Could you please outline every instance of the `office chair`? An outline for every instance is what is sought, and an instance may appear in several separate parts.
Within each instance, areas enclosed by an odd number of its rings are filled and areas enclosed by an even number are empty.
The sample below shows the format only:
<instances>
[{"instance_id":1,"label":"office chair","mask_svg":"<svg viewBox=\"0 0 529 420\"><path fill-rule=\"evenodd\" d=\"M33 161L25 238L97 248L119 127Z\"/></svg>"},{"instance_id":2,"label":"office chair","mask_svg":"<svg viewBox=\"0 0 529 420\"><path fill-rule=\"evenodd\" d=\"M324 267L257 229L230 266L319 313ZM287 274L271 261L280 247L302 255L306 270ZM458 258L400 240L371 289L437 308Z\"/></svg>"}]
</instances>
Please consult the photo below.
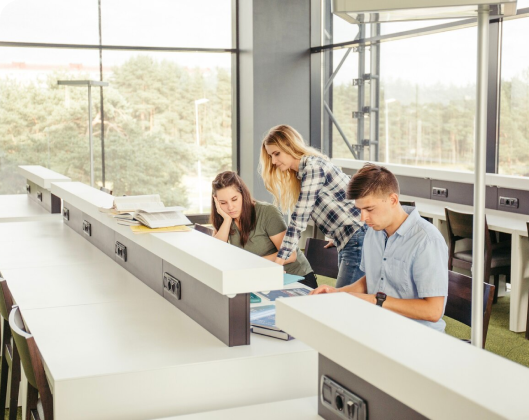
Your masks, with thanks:
<instances>
[{"instance_id":1,"label":"office chair","mask_svg":"<svg viewBox=\"0 0 529 420\"><path fill-rule=\"evenodd\" d=\"M466 325L471 327L472 295L472 278L468 276L455 272L449 270L449 285L448 296L445 311L445 315ZM484 284L483 307L483 341L482 346L484 349L486 340L490 318L495 287L485 282Z\"/></svg>"},{"instance_id":2,"label":"office chair","mask_svg":"<svg viewBox=\"0 0 529 420\"><path fill-rule=\"evenodd\" d=\"M409 206L414 207L416 206L415 201L400 201L398 202L402 205L400 206Z\"/></svg>"},{"instance_id":3,"label":"office chair","mask_svg":"<svg viewBox=\"0 0 529 420\"><path fill-rule=\"evenodd\" d=\"M35 420L53 420L53 397L45 373L41 355L33 336L26 329L19 308L15 305L12 309L9 319L9 324L11 328L14 341L18 350L24 371L28 381L28 385L26 407L27 418Z\"/></svg>"},{"instance_id":4,"label":"office chair","mask_svg":"<svg viewBox=\"0 0 529 420\"><path fill-rule=\"evenodd\" d=\"M456 242L463 239L472 239L473 235L473 214L460 213L445 207L445 212L447 225L449 244L449 252L448 269L452 270L454 266L468 270L472 268L472 249L461 251L455 251ZM490 232L485 218L485 264L484 279L487 283L491 275L493 275L495 288L494 295L494 303L497 302L499 279L500 274L506 275L507 282L510 282L511 246L509 241L505 241L497 243L492 243Z\"/></svg>"},{"instance_id":5,"label":"office chair","mask_svg":"<svg viewBox=\"0 0 529 420\"><path fill-rule=\"evenodd\" d=\"M206 234L213 237L214 231L211 227L200 225L202 224L195 224L194 228L198 231Z\"/></svg>"},{"instance_id":6,"label":"office chair","mask_svg":"<svg viewBox=\"0 0 529 420\"><path fill-rule=\"evenodd\" d=\"M196 224L201 224L201 225L210 223L210 215L209 213L207 214L186 214L186 216L190 221L191 223Z\"/></svg>"},{"instance_id":7,"label":"office chair","mask_svg":"<svg viewBox=\"0 0 529 420\"><path fill-rule=\"evenodd\" d=\"M336 279L338 275L338 253L336 247L324 248L324 247L329 241L311 238L307 238L305 249L305 255L311 266L315 274L318 274Z\"/></svg>"},{"instance_id":8,"label":"office chair","mask_svg":"<svg viewBox=\"0 0 529 420\"><path fill-rule=\"evenodd\" d=\"M5 414L9 370L11 373L11 378L9 408L9 420L16 420L17 416L18 399L21 376L20 358L16 346L13 345L10 325L8 320L13 306L13 299L6 280L0 277L0 312L3 318L3 331L1 357L0 397L0 413Z\"/></svg>"}]
</instances>

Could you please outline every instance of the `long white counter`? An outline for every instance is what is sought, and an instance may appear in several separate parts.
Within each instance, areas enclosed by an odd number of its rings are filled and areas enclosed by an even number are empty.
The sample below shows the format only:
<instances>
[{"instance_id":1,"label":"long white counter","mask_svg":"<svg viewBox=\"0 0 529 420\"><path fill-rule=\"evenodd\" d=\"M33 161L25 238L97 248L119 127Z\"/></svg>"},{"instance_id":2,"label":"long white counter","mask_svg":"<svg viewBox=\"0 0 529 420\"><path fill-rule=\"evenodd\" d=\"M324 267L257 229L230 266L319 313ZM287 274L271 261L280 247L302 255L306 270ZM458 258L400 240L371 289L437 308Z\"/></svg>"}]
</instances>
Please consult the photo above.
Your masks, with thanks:
<instances>
[{"instance_id":1,"label":"long white counter","mask_svg":"<svg viewBox=\"0 0 529 420\"><path fill-rule=\"evenodd\" d=\"M25 194L15 194L11 195L0 195L0 223L10 222L25 221L52 220L60 220L60 214L53 214L48 211L32 200Z\"/></svg>"},{"instance_id":2,"label":"long white counter","mask_svg":"<svg viewBox=\"0 0 529 420\"><path fill-rule=\"evenodd\" d=\"M173 265L177 266L184 271L219 293L227 296L263 290L275 290L283 288L283 268L267 260L196 231L186 232L154 234L134 234L129 227L118 225L114 219L106 214L99 211L98 207L111 207L113 202L112 196L81 183L74 182L70 183L52 183L52 193L94 219Z\"/></svg>"},{"instance_id":3,"label":"long white counter","mask_svg":"<svg viewBox=\"0 0 529 420\"><path fill-rule=\"evenodd\" d=\"M394 313L344 293L337 293L281 300L276 303L278 326L308 344L325 357L407 406L430 419L519 419L528 418L526 395L529 388L529 369L520 365L419 324ZM373 405L377 401L368 401L368 406Z\"/></svg>"},{"instance_id":4,"label":"long white counter","mask_svg":"<svg viewBox=\"0 0 529 420\"><path fill-rule=\"evenodd\" d=\"M94 419L99 418L125 420L143 419L177 415L314 396L316 391L317 353L299 340L287 342L252 334L250 346L228 347L154 291L149 288L61 221L5 223L0 224L0 269L22 311L23 316L38 345L44 360L46 372L53 392L56 420ZM207 235L199 234L199 238L210 239Z\"/></svg>"}]
</instances>

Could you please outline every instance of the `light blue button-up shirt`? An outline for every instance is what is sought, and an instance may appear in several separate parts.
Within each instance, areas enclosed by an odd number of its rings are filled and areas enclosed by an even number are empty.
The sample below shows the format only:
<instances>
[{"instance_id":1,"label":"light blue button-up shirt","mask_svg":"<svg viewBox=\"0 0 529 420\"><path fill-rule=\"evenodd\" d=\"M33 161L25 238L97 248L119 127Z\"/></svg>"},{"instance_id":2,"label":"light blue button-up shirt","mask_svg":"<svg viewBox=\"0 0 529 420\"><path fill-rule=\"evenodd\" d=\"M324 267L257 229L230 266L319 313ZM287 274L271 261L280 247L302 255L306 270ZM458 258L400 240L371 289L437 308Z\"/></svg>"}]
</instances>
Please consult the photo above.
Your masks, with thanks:
<instances>
[{"instance_id":1,"label":"light blue button-up shirt","mask_svg":"<svg viewBox=\"0 0 529 420\"><path fill-rule=\"evenodd\" d=\"M445 306L448 292L448 250L445 240L437 228L427 221L421 218L417 210L412 207L402 207L409 215L395 233L389 238L384 230L379 231L369 228L366 233L364 241L360 269L366 273L367 293L372 294L382 292L392 297L403 299L412 299L441 296L445 296ZM417 320L418 322L443 332L446 324L442 318L436 322Z\"/></svg>"}]
</instances>

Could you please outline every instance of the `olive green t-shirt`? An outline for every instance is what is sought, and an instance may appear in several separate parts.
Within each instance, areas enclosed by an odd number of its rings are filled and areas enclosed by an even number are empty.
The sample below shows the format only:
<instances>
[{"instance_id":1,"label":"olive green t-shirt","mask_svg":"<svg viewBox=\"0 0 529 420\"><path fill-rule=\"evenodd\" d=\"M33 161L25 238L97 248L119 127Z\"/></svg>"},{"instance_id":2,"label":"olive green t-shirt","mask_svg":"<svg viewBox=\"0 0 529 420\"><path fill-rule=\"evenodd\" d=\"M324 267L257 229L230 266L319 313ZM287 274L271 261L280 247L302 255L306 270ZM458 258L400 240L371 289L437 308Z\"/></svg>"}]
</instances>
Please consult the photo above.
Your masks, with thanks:
<instances>
[{"instance_id":1,"label":"olive green t-shirt","mask_svg":"<svg viewBox=\"0 0 529 420\"><path fill-rule=\"evenodd\" d=\"M256 201L255 205L256 217L256 228L250 232L249 239L245 246L241 246L239 231L234 221L232 224L231 229L234 234L229 236L229 243L259 256L265 256L276 253L278 250L270 238L286 230L287 227L279 210L273 205L268 203ZM284 266L285 271L290 274L304 276L312 271L310 264L302 252L297 248L297 260Z\"/></svg>"}]
</instances>

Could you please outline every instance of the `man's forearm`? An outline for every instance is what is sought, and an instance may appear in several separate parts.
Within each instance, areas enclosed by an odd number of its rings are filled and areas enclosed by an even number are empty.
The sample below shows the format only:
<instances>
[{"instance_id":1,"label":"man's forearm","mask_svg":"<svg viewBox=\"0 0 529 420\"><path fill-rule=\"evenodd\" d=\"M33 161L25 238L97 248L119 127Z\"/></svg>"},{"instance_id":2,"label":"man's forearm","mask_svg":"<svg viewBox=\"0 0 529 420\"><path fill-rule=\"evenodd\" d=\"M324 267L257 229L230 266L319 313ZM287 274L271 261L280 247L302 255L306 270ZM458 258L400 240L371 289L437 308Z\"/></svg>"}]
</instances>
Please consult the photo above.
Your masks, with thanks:
<instances>
[{"instance_id":1,"label":"man's forearm","mask_svg":"<svg viewBox=\"0 0 529 420\"><path fill-rule=\"evenodd\" d=\"M354 284L348 285L338 289L338 291L342 292L353 293L367 293L366 275L357 280Z\"/></svg>"},{"instance_id":2,"label":"man's forearm","mask_svg":"<svg viewBox=\"0 0 529 420\"><path fill-rule=\"evenodd\" d=\"M444 297L432 297L421 299L402 299L390 297L388 296L383 304L383 307L394 312L412 319L420 320L424 320L432 322L437 322L443 313L444 303Z\"/></svg>"}]
</instances>

